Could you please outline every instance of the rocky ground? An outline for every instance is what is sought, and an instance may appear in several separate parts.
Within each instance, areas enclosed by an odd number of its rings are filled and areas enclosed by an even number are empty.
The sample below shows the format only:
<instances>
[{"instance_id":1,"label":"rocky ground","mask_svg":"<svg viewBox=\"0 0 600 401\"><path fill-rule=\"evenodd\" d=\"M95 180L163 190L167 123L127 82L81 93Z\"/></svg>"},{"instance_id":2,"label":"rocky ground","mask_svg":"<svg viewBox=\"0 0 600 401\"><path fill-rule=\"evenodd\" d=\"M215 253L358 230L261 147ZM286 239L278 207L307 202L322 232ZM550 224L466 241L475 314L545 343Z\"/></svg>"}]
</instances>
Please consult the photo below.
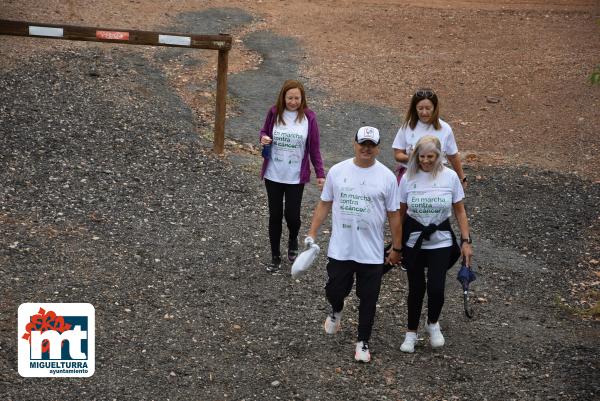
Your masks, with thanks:
<instances>
[{"instance_id":1,"label":"rocky ground","mask_svg":"<svg viewBox=\"0 0 600 401\"><path fill-rule=\"evenodd\" d=\"M467 154L469 181L467 207L474 233L478 278L472 285L475 319L464 318L460 288L450 271L442 325L448 345L435 352L424 339L413 356L398 351L405 322L406 279L399 269L385 276L372 343L373 363L360 366L353 361L357 301L350 297L342 332L331 339L321 331L327 305L323 295L325 255L311 274L297 281L285 273L270 276L263 271L267 255L265 192L257 177L260 160L250 145L282 78L299 74L306 82L323 131L323 149L328 166L351 155L347 133L367 121L387 132L381 159L391 167L391 135L402 115L394 101L370 103L362 94L338 99L330 86L339 76L317 68L319 52L285 30L284 15L272 2L260 10L241 1L237 8L217 8L192 12L186 8L145 9L158 16L153 29L189 31L200 25L214 30L240 32L240 57L250 62L246 67L232 60L228 130L228 149L224 157L210 153L210 109L213 88L211 55L199 56L173 49L151 49L46 41L36 48L24 39L0 38L2 53L0 80L0 130L4 145L0 151L0 299L0 394L7 400L75 399L326 400L592 400L600 396L598 324L590 314L600 249L597 173L578 160L562 170L541 162L546 141L519 142L519 131L510 139L534 156L519 165L481 150L498 144L473 139L477 134L460 112L450 109L448 120L458 126L457 141ZM17 374L16 310L22 302L90 302L96 307L96 374L88 379L24 379ZM506 10L482 8L480 12L516 26L527 18L551 18L562 30L564 19L585 20L589 13L583 6L533 4L528 8L505 1ZM588 88L579 126L582 138L589 138L599 121L590 107L598 104L598 88ZM64 9L49 1L45 12L52 19L75 19L78 7ZM7 18L22 19L40 12L9 1ZM474 17L478 3L457 2L452 18ZM304 220L306 225L319 193L310 185L305 194ZM590 141L563 148L563 161L593 149L580 147ZM142 25L139 15L128 9L121 21ZM426 19L426 9L408 4L409 12ZM549 115L548 125L562 125L560 116ZM201 78L189 75L192 69L202 70ZM567 112L580 103L565 102ZM139 11L145 2L130 2ZM364 12L380 13L375 5ZM565 64L556 63L559 77ZM310 25L307 36L318 31ZM391 9L395 2L381 2Z\"/></svg>"}]
</instances>

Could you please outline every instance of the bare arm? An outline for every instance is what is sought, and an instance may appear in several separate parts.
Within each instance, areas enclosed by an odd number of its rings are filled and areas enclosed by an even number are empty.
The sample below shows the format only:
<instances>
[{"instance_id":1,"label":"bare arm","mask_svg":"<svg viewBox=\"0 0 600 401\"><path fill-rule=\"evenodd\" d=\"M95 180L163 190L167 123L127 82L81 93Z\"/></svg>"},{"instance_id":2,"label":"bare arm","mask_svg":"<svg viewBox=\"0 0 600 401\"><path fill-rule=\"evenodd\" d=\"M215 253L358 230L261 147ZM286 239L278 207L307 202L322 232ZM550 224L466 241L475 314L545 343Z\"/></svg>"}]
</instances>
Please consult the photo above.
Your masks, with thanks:
<instances>
[{"instance_id":1,"label":"bare arm","mask_svg":"<svg viewBox=\"0 0 600 401\"><path fill-rule=\"evenodd\" d=\"M467 188L467 181L462 181L465 177L465 175L462 166L461 158L459 153L457 153L453 155L446 155L446 157L452 166L454 170L457 174L460 180L464 190Z\"/></svg>"},{"instance_id":2,"label":"bare arm","mask_svg":"<svg viewBox=\"0 0 600 401\"><path fill-rule=\"evenodd\" d=\"M407 155L406 150L402 149L394 149L394 157L396 161L403 163L407 163L409 158L408 153Z\"/></svg>"},{"instance_id":3,"label":"bare arm","mask_svg":"<svg viewBox=\"0 0 600 401\"><path fill-rule=\"evenodd\" d=\"M466 212L463 201L458 202L453 204L454 213L459 226L461 238L465 239L470 238L470 233L468 221ZM471 260L473 253L472 246L467 242L462 242L461 247L461 252L468 266L472 265L471 264Z\"/></svg>"},{"instance_id":4,"label":"bare arm","mask_svg":"<svg viewBox=\"0 0 600 401\"><path fill-rule=\"evenodd\" d=\"M313 213L311 224L309 231L307 235L315 239L317 238L318 230L327 217L332 207L332 201L326 201L320 200L315 209Z\"/></svg>"},{"instance_id":5,"label":"bare arm","mask_svg":"<svg viewBox=\"0 0 600 401\"><path fill-rule=\"evenodd\" d=\"M405 203L400 203L400 207L399 212L401 220L401 224L403 224L404 220L407 210L407 204Z\"/></svg>"},{"instance_id":6,"label":"bare arm","mask_svg":"<svg viewBox=\"0 0 600 401\"><path fill-rule=\"evenodd\" d=\"M391 264L396 264L400 261L402 256L400 251L402 247L402 230L400 212L397 210L392 212L387 212L388 221L392 235L392 248L386 260L386 263Z\"/></svg>"}]
</instances>

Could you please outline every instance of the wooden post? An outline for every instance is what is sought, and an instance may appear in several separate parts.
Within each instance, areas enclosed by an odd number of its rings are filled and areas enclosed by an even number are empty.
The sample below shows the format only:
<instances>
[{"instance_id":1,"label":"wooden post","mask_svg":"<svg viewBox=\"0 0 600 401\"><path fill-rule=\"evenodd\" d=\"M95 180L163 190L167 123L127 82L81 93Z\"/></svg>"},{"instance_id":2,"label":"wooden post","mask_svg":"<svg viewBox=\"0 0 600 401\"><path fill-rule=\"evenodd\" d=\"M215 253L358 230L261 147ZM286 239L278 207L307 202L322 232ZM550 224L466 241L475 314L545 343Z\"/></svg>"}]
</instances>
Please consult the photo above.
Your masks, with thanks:
<instances>
[{"instance_id":1,"label":"wooden post","mask_svg":"<svg viewBox=\"0 0 600 401\"><path fill-rule=\"evenodd\" d=\"M216 109L213 151L221 155L224 151L224 137L226 110L227 84L228 52L232 45L232 38L229 34L207 35L130 30L126 29L105 28L50 24L43 24L21 21L13 21L0 19L0 35L25 36L42 38L99 42L117 43L135 45L141 45L164 46L218 50L217 88L216 99Z\"/></svg>"},{"instance_id":2,"label":"wooden post","mask_svg":"<svg viewBox=\"0 0 600 401\"><path fill-rule=\"evenodd\" d=\"M227 81L228 59L228 49L223 50L219 50L218 55L217 78L216 107L214 134L214 152L221 155L224 151L224 136L226 113Z\"/></svg>"},{"instance_id":3,"label":"wooden post","mask_svg":"<svg viewBox=\"0 0 600 401\"><path fill-rule=\"evenodd\" d=\"M210 35L198 35L194 34L131 30L125 29L105 28L50 24L43 24L20 21L13 21L0 19L0 35L25 36L54 39L101 42L142 45L162 46L219 50L231 48L231 36L226 34Z\"/></svg>"}]
</instances>

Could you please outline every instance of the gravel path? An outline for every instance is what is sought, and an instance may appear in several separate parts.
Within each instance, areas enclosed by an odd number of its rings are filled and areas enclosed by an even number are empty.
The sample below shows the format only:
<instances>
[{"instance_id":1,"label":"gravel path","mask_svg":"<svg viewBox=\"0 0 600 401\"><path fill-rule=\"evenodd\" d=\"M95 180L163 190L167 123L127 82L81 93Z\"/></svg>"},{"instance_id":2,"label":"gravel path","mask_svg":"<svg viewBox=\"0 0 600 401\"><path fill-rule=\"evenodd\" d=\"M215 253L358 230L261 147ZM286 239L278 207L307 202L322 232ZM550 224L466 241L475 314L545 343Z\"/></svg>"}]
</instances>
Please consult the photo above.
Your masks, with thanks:
<instances>
[{"instance_id":1,"label":"gravel path","mask_svg":"<svg viewBox=\"0 0 600 401\"><path fill-rule=\"evenodd\" d=\"M467 172L472 179L467 205L476 242L479 279L472 285L476 317L470 321L463 316L461 293L451 270L442 322L448 345L435 352L423 340L411 356L398 351L405 319L406 278L401 271L393 271L385 277L372 343L374 362L358 366L352 359L356 322L356 298L349 299L342 333L331 339L321 332L325 315L323 254L318 269L298 282L285 275L266 275L263 264L267 258L266 197L258 176L259 156L234 154L222 159L209 153L210 144L197 136L193 115L167 83L160 70L135 53L121 47L91 47L87 50L44 55L0 73L0 130L4 145L0 151L0 300L0 392L6 400L89 399L252 400L595 400L600 396L598 323L574 317L559 306L561 297L569 300L569 282L583 279L590 269L589 260L598 255L598 210L600 186L571 176L519 167L468 166ZM97 316L96 374L90 379L23 379L17 374L16 311L19 304L32 301L93 303ZM232 76L229 84L239 115L227 123L232 137L255 144L256 132L282 78L298 72L302 52L294 41L261 31L246 39L246 44L262 53L265 63L257 70ZM327 105L316 81L307 83L321 123L327 166L350 155L350 133L363 122L374 123L390 136L400 115L352 102ZM309 187L303 212L305 227L318 194ZM391 136L383 145L382 160L391 166ZM221 13L240 13L229 8ZM281 53L298 57L280 58Z\"/></svg>"}]
</instances>

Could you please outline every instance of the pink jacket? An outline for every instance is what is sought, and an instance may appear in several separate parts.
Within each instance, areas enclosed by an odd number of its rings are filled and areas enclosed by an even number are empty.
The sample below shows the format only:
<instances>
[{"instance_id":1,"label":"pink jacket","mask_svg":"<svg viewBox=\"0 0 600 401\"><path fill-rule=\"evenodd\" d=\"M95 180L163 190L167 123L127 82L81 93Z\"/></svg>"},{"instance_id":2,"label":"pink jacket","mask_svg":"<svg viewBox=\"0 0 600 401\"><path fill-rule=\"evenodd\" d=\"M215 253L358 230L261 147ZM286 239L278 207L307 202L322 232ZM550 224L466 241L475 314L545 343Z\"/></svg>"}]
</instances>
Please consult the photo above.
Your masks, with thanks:
<instances>
[{"instance_id":1,"label":"pink jacket","mask_svg":"<svg viewBox=\"0 0 600 401\"><path fill-rule=\"evenodd\" d=\"M305 150L300 169L300 183L304 184L310 181L310 170L309 157L314 167L317 178L325 178L325 173L320 152L320 134L315 112L307 108L305 110L305 115L308 121L308 135ZM260 130L259 139L265 135L271 138L273 137L272 133L277 117L277 110L274 105L268 112L262 129ZM270 159L264 159L260 175L261 179L263 179Z\"/></svg>"}]
</instances>

